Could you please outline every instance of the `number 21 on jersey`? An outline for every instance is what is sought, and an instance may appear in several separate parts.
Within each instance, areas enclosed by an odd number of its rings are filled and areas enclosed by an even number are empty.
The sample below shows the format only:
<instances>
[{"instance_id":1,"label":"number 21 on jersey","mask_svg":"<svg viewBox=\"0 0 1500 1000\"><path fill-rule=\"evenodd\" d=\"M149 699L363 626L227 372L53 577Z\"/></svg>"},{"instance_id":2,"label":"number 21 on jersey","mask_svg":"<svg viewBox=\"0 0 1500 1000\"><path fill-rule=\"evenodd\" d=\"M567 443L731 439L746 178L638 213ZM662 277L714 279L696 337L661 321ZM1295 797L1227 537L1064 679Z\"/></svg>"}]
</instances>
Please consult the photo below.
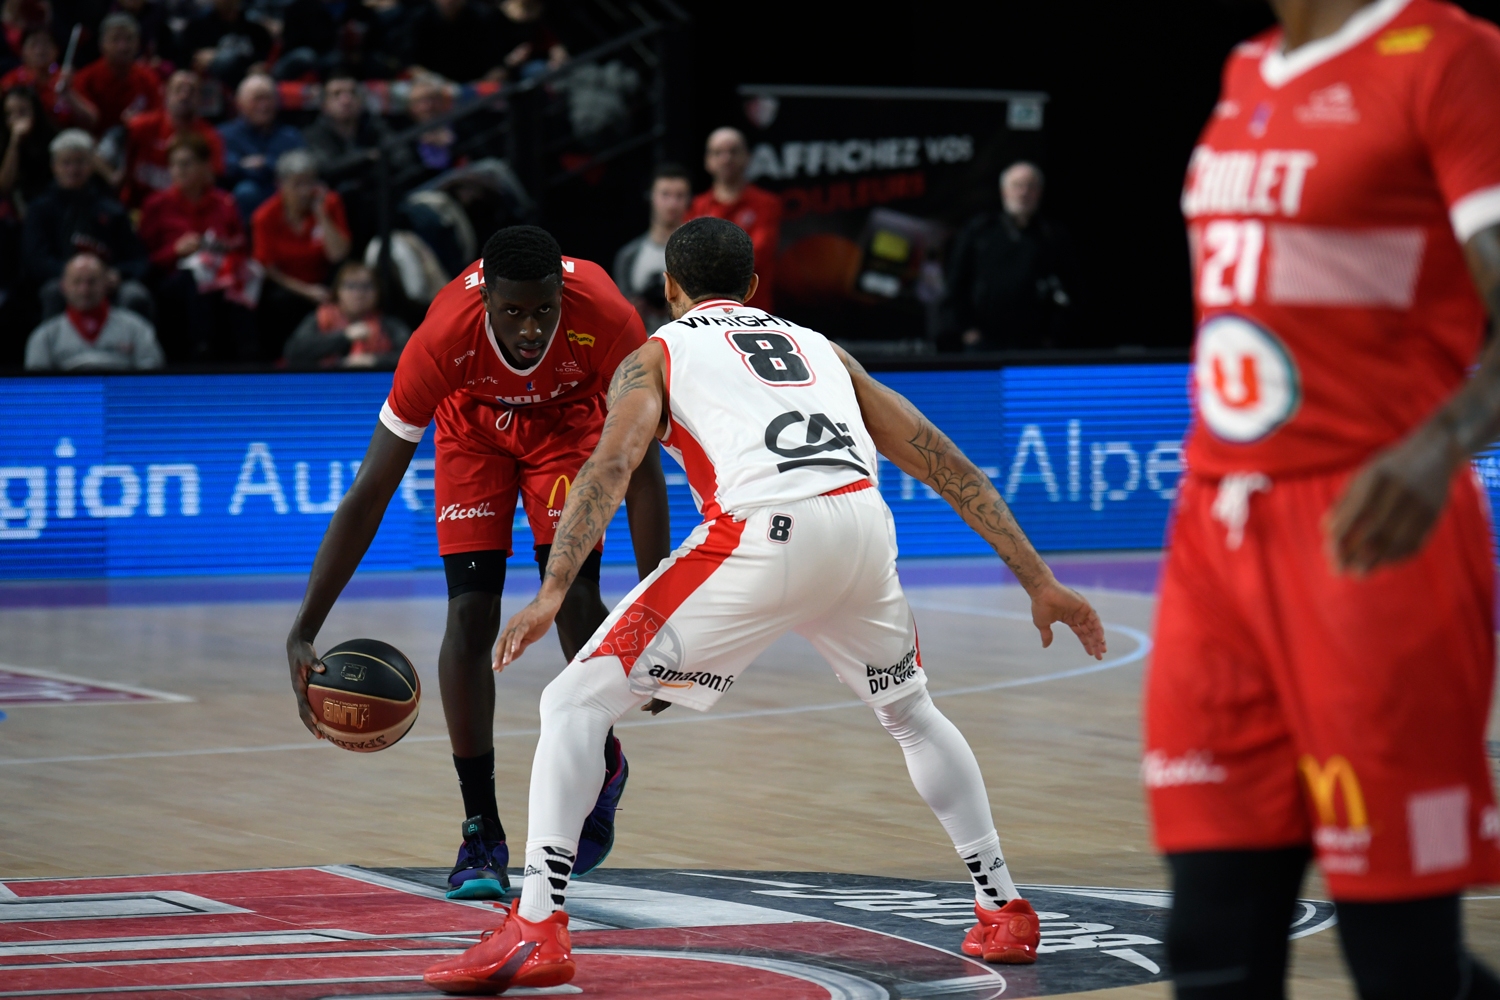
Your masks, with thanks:
<instances>
[{"instance_id":1,"label":"number 21 on jersey","mask_svg":"<svg viewBox=\"0 0 1500 1000\"><path fill-rule=\"evenodd\" d=\"M740 354L748 369L762 382L775 386L804 386L814 384L816 378L794 341L785 333L766 330L726 331L727 342Z\"/></svg>"},{"instance_id":2,"label":"number 21 on jersey","mask_svg":"<svg viewBox=\"0 0 1500 1000\"><path fill-rule=\"evenodd\" d=\"M1208 223L1203 229L1202 240L1203 258L1199 273L1198 300L1202 307L1217 307L1235 304L1248 305L1255 301L1265 237L1265 224L1258 220L1237 220L1219 219Z\"/></svg>"}]
</instances>

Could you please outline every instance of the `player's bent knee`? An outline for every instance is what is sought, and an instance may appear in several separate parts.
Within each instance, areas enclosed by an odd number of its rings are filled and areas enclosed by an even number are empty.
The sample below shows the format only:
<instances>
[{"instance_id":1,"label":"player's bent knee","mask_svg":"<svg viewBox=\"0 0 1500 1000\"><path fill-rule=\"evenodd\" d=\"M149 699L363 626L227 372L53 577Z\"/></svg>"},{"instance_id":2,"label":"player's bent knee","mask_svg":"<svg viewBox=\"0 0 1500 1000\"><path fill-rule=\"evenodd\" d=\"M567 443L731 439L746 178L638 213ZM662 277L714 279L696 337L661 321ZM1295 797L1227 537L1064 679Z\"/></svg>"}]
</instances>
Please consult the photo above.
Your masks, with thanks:
<instances>
[{"instance_id":1,"label":"player's bent knee","mask_svg":"<svg viewBox=\"0 0 1500 1000\"><path fill-rule=\"evenodd\" d=\"M933 715L941 717L927 689L923 687L896 701L874 708L875 715L885 729L894 737L901 741L904 736L925 729L934 721Z\"/></svg>"},{"instance_id":2,"label":"player's bent knee","mask_svg":"<svg viewBox=\"0 0 1500 1000\"><path fill-rule=\"evenodd\" d=\"M622 663L617 657L605 656L573 661L543 690L540 707L544 725L548 720L583 715L597 715L611 724L631 708L644 702L645 698L632 694Z\"/></svg>"}]
</instances>

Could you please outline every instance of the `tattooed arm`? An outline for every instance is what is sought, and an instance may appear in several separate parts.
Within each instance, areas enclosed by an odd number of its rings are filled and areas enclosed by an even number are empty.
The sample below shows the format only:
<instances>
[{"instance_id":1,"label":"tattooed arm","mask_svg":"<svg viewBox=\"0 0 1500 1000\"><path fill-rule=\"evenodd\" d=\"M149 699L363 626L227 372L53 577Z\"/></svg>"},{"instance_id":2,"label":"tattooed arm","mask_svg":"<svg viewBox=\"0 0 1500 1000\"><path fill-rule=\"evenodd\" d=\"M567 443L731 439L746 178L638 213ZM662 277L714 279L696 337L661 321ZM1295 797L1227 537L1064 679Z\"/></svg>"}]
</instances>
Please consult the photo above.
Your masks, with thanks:
<instances>
[{"instance_id":1,"label":"tattooed arm","mask_svg":"<svg viewBox=\"0 0 1500 1000\"><path fill-rule=\"evenodd\" d=\"M1052 642L1051 623L1061 621L1073 630L1089 653L1100 659L1105 650L1102 626L1096 613L1085 599L1058 581L1032 545L989 478L907 399L873 379L853 357L834 347L851 376L863 420L879 452L903 471L941 495L976 533L989 543L1031 597L1033 618L1045 648Z\"/></svg>"},{"instance_id":2,"label":"tattooed arm","mask_svg":"<svg viewBox=\"0 0 1500 1000\"><path fill-rule=\"evenodd\" d=\"M497 645L495 669L500 671L533 643L545 635L585 559L598 542L630 487L634 471L664 428L665 403L664 356L658 341L649 341L619 364L606 397L609 411L596 448L575 479L564 506L538 595L507 622Z\"/></svg>"}]
</instances>

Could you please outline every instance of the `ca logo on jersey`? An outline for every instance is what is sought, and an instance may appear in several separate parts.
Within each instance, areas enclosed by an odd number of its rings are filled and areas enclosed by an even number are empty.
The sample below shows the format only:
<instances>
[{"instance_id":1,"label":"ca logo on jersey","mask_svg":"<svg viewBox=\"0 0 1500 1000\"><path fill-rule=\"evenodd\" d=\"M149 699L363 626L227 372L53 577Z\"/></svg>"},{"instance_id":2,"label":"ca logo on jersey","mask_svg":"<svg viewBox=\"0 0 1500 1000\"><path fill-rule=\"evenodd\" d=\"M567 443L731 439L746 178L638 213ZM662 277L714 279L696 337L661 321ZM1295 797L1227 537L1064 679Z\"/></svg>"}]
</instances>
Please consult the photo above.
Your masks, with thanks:
<instances>
[{"instance_id":1,"label":"ca logo on jersey","mask_svg":"<svg viewBox=\"0 0 1500 1000\"><path fill-rule=\"evenodd\" d=\"M1293 359L1275 335L1246 319L1230 313L1213 317L1199 328L1196 347L1195 377L1198 411L1213 434L1234 443L1248 443L1264 438L1292 416L1300 403L1300 379Z\"/></svg>"}]
</instances>

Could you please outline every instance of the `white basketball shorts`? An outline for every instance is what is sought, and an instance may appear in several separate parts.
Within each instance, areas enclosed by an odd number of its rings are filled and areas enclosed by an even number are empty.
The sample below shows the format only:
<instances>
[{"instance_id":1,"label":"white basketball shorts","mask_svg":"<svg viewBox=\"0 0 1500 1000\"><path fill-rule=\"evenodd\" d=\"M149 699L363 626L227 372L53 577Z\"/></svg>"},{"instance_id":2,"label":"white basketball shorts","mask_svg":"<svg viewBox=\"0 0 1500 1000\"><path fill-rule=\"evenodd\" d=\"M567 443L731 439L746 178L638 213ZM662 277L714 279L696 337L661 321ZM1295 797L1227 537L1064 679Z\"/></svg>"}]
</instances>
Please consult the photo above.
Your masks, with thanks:
<instances>
[{"instance_id":1,"label":"white basketball shorts","mask_svg":"<svg viewBox=\"0 0 1500 1000\"><path fill-rule=\"evenodd\" d=\"M878 490L862 483L816 497L727 514L698 526L680 546L618 605L578 655L578 660L618 656L634 693L705 711L736 682L755 657L786 632L801 633L826 658L839 678L873 708L887 704L925 687L914 621L897 576L894 522Z\"/></svg>"}]
</instances>

